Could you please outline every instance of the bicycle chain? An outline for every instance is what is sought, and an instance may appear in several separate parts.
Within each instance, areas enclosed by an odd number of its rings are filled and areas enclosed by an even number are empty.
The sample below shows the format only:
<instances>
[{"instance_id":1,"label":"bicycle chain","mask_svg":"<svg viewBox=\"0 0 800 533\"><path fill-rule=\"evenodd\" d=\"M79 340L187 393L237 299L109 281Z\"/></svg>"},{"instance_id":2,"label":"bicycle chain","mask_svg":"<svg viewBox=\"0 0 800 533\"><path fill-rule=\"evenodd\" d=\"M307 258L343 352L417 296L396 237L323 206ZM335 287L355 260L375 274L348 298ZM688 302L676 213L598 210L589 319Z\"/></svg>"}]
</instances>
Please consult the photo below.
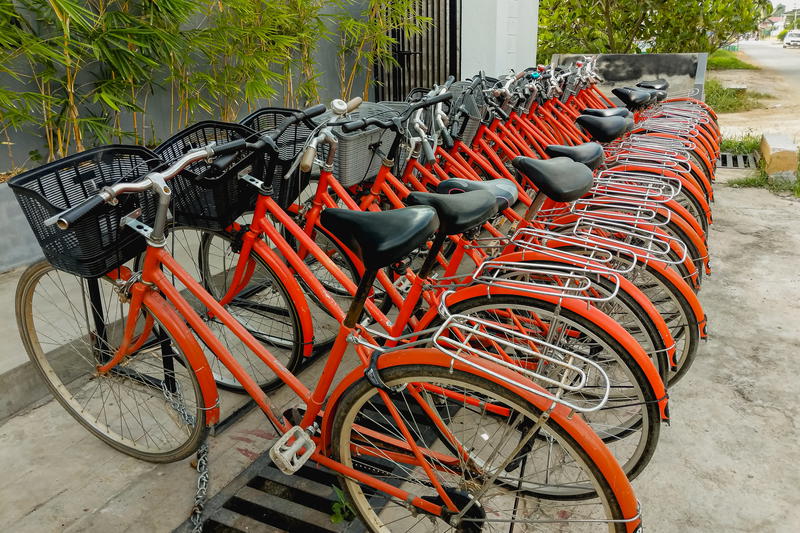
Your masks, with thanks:
<instances>
[{"instance_id":1,"label":"bicycle chain","mask_svg":"<svg viewBox=\"0 0 800 533\"><path fill-rule=\"evenodd\" d=\"M183 421L183 422L192 427L196 425L196 417L188 412L183 403L183 396L178 385L176 383L176 394L174 394L167 389L166 383L162 381L161 387L164 397L172 409L176 411Z\"/></svg>"},{"instance_id":2,"label":"bicycle chain","mask_svg":"<svg viewBox=\"0 0 800 533\"><path fill-rule=\"evenodd\" d=\"M206 499L209 481L208 450L207 440L204 441L197 450L197 464L196 469L198 473L197 484L193 507L190 516L190 521L192 524L192 533L202 533L203 521L202 516ZM162 383L162 393L169 404L180 416L185 423L190 426L194 426L196 422L196 418L187 411L182 402L183 398L179 388L174 396L167 388L164 382ZM180 402L176 401L175 396L182 401Z\"/></svg>"},{"instance_id":3,"label":"bicycle chain","mask_svg":"<svg viewBox=\"0 0 800 533\"><path fill-rule=\"evenodd\" d=\"M206 499L209 480L208 451L208 446L207 441L204 441L197 451L197 469L198 473L197 484L197 488L194 500L194 505L190 517L193 533L202 533L203 521L202 516Z\"/></svg>"}]
</instances>

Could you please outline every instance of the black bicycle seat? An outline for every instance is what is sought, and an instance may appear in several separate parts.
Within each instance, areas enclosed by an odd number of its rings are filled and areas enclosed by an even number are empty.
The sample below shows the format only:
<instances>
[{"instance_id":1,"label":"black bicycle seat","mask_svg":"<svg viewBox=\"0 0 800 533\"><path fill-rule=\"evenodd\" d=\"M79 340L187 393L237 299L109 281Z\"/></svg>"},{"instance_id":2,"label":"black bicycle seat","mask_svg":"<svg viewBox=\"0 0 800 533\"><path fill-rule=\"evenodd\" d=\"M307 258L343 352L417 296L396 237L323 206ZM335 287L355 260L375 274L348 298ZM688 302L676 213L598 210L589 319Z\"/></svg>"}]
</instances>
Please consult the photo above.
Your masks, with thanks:
<instances>
[{"instance_id":1,"label":"black bicycle seat","mask_svg":"<svg viewBox=\"0 0 800 533\"><path fill-rule=\"evenodd\" d=\"M645 91L651 93L651 102L660 102L664 100L667 96L667 92L664 90L660 90L648 88L634 87L636 88L630 87L626 87L624 88L637 91Z\"/></svg>"},{"instance_id":2,"label":"black bicycle seat","mask_svg":"<svg viewBox=\"0 0 800 533\"><path fill-rule=\"evenodd\" d=\"M582 144L576 146L548 145L545 149L545 153L551 157L567 157L579 163L581 163L593 170L597 169L604 161L604 153L601 144L591 142Z\"/></svg>"},{"instance_id":3,"label":"black bicycle seat","mask_svg":"<svg viewBox=\"0 0 800 533\"><path fill-rule=\"evenodd\" d=\"M585 129L594 141L601 142L610 142L616 139L625 133L628 126L627 119L619 116L605 117L597 117L586 115L581 115L576 119L576 123Z\"/></svg>"},{"instance_id":4,"label":"black bicycle seat","mask_svg":"<svg viewBox=\"0 0 800 533\"><path fill-rule=\"evenodd\" d=\"M441 182L437 185L436 192L442 194L449 194L462 193L481 190L488 191L494 195L497 205L498 211L514 206L518 199L518 189L516 184L510 180L503 178L486 181L481 181L458 178L451 178Z\"/></svg>"},{"instance_id":5,"label":"black bicycle seat","mask_svg":"<svg viewBox=\"0 0 800 533\"><path fill-rule=\"evenodd\" d=\"M583 110L581 114L585 115L589 115L598 117L602 117L619 116L624 118L627 117L632 116L632 114L627 108L623 107L617 107L613 108L606 108L602 109L592 108L587 108Z\"/></svg>"},{"instance_id":6,"label":"black bicycle seat","mask_svg":"<svg viewBox=\"0 0 800 533\"><path fill-rule=\"evenodd\" d=\"M642 108L650 104L652 97L651 93L646 89L635 89L619 87L612 89L612 93L618 97L628 109L633 110Z\"/></svg>"},{"instance_id":7,"label":"black bicycle seat","mask_svg":"<svg viewBox=\"0 0 800 533\"><path fill-rule=\"evenodd\" d=\"M664 79L658 79L656 80L648 80L637 83L637 87L649 89L654 89L658 90L665 91L669 88L669 82Z\"/></svg>"},{"instance_id":8,"label":"black bicycle seat","mask_svg":"<svg viewBox=\"0 0 800 533\"><path fill-rule=\"evenodd\" d=\"M494 196L486 190L479 190L461 194L444 194L421 192L412 192L404 199L407 205L424 205L432 207L436 210L440 223L439 230L447 235L452 235L462 233L487 221L497 213L497 203Z\"/></svg>"},{"instance_id":9,"label":"black bicycle seat","mask_svg":"<svg viewBox=\"0 0 800 533\"><path fill-rule=\"evenodd\" d=\"M380 269L396 262L426 242L439 226L436 210L427 206L415 206L388 211L372 212L333 208L324 209L320 218L322 225L362 260L366 269L370 271Z\"/></svg>"},{"instance_id":10,"label":"black bicycle seat","mask_svg":"<svg viewBox=\"0 0 800 533\"><path fill-rule=\"evenodd\" d=\"M584 196L592 187L593 179L592 171L585 165L574 161L566 157L559 157L547 160L540 160L519 156L512 160L513 166L531 180L538 190L551 199L560 202L572 202Z\"/></svg>"}]
</instances>

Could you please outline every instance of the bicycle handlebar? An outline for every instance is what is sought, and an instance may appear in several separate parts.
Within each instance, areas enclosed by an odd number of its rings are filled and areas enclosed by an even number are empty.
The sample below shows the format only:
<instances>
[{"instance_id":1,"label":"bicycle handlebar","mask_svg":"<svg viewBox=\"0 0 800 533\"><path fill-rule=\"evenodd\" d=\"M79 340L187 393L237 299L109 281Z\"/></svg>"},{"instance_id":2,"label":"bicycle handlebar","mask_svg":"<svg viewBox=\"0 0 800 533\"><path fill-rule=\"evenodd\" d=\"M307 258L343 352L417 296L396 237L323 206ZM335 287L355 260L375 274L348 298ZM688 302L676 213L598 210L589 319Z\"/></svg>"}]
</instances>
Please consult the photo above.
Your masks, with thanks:
<instances>
[{"instance_id":1,"label":"bicycle handlebar","mask_svg":"<svg viewBox=\"0 0 800 533\"><path fill-rule=\"evenodd\" d=\"M171 165L164 170L152 172L140 181L131 183L119 183L104 187L95 195L85 200L78 205L65 210L43 222L48 226L55 224L62 230L66 230L78 220L104 203L112 200L122 193L129 192L144 192L160 181L172 179L185 168L192 163L205 159L215 158L217 163L215 169L224 168L231 163L238 153L243 150L258 151L275 144L273 139L278 137L291 125L302 120L319 116L326 111L326 105L320 104L295 113L292 120L286 120L277 131L271 135L265 135L255 142L249 142L245 139L238 139L218 145L211 145L189 151Z\"/></svg>"},{"instance_id":2,"label":"bicycle handlebar","mask_svg":"<svg viewBox=\"0 0 800 533\"><path fill-rule=\"evenodd\" d=\"M361 119L341 124L343 133L350 133L367 127L373 125L387 129L394 127L394 120L382 120L374 117L370 117L365 119ZM441 102L445 102L452 99L452 93L446 93L424 99L418 103L411 106L399 116L406 118L419 109L431 106Z\"/></svg>"},{"instance_id":3,"label":"bicycle handlebar","mask_svg":"<svg viewBox=\"0 0 800 533\"><path fill-rule=\"evenodd\" d=\"M80 218L101 205L107 200L102 193L102 192L85 200L78 205L60 213L55 218L55 220L49 219L45 221L45 225L51 225L55 223L59 229L66 230L76 221Z\"/></svg>"}]
</instances>

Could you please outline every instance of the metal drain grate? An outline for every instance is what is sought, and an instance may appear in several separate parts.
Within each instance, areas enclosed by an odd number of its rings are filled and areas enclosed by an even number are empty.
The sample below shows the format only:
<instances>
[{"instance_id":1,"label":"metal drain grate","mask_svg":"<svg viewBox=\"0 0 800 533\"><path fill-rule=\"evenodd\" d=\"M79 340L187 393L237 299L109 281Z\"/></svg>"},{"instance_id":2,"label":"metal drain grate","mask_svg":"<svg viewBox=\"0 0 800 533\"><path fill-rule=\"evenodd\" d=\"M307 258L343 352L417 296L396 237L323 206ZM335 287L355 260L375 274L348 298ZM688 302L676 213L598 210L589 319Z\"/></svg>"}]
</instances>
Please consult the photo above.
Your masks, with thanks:
<instances>
[{"instance_id":1,"label":"metal drain grate","mask_svg":"<svg viewBox=\"0 0 800 533\"><path fill-rule=\"evenodd\" d=\"M336 474L311 462L290 477L278 471L266 451L216 495L210 498L205 505L203 533L278 532L326 533L331 532L366 533L366 528L359 519L349 522L332 523L331 518L333 504L339 500L334 487L340 487ZM438 430L429 424L418 422L423 419L421 408L408 402L399 402L397 408L404 417L415 420L415 431L424 442L433 442L439 434ZM369 459L359 457L359 465L371 474L386 480L398 476L397 464L376 456ZM382 404L378 401L370 408L364 408L357 423L367 428L380 429L380 425L375 426L375 421L381 418ZM436 408L443 420L456 415L462 406L445 401ZM174 533L185 533L193 530L188 520L176 529ZM383 498L376 495L372 505L380 507Z\"/></svg>"},{"instance_id":2,"label":"metal drain grate","mask_svg":"<svg viewBox=\"0 0 800 533\"><path fill-rule=\"evenodd\" d=\"M271 462L266 452L239 475L226 487L205 504L203 533L276 532L330 533L335 532L362 532L366 530L359 521L332 523L331 518L332 505L338 500L333 487L338 485L336 474L312 464L307 465L292 476L288 476L279 471ZM191 524L187 521L175 530L176 533L191 531Z\"/></svg>"},{"instance_id":3,"label":"metal drain grate","mask_svg":"<svg viewBox=\"0 0 800 533\"><path fill-rule=\"evenodd\" d=\"M758 159L756 154L741 154L721 153L719 158L716 163L717 168L722 168L745 169L756 168Z\"/></svg>"}]
</instances>

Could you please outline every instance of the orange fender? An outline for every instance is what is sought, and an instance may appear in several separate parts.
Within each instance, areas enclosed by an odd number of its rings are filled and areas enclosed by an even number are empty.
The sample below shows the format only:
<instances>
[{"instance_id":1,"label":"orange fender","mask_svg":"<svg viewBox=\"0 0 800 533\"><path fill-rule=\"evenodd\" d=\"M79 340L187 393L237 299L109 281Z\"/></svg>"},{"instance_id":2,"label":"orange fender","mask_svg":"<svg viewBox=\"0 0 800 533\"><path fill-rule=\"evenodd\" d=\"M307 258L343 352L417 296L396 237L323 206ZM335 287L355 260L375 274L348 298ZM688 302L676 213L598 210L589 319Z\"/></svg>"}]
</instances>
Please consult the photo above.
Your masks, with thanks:
<instances>
[{"instance_id":1,"label":"orange fender","mask_svg":"<svg viewBox=\"0 0 800 533\"><path fill-rule=\"evenodd\" d=\"M552 401L510 383L506 380L524 384L528 387L545 391L531 381L508 369L488 361L481 360L481 366L488 371L479 370L454 359L435 348L412 348L385 353L378 358L377 365L379 369L409 365L423 365L447 368L454 368L480 376L492 382L501 384L541 410L546 412L553 405ZM598 467L614 493L626 518L632 518L638 515L638 504L629 481L613 455L589 425L579 417L572 416L572 411L559 403L550 413L550 417L566 430L583 448ZM323 416L320 445L322 450L329 451L333 417L342 395L350 386L363 377L363 367L358 367L349 373L339 384L330 397ZM627 524L628 530L632 532L641 524L639 520Z\"/></svg>"},{"instance_id":2,"label":"orange fender","mask_svg":"<svg viewBox=\"0 0 800 533\"><path fill-rule=\"evenodd\" d=\"M216 424L220 417L218 389L208 362L194 335L172 307L166 303L163 297L154 290L146 289L143 298L143 302L147 307L172 335L180 347L197 378L202 392L203 400L203 408L206 412L206 426L210 427Z\"/></svg>"}]
</instances>

